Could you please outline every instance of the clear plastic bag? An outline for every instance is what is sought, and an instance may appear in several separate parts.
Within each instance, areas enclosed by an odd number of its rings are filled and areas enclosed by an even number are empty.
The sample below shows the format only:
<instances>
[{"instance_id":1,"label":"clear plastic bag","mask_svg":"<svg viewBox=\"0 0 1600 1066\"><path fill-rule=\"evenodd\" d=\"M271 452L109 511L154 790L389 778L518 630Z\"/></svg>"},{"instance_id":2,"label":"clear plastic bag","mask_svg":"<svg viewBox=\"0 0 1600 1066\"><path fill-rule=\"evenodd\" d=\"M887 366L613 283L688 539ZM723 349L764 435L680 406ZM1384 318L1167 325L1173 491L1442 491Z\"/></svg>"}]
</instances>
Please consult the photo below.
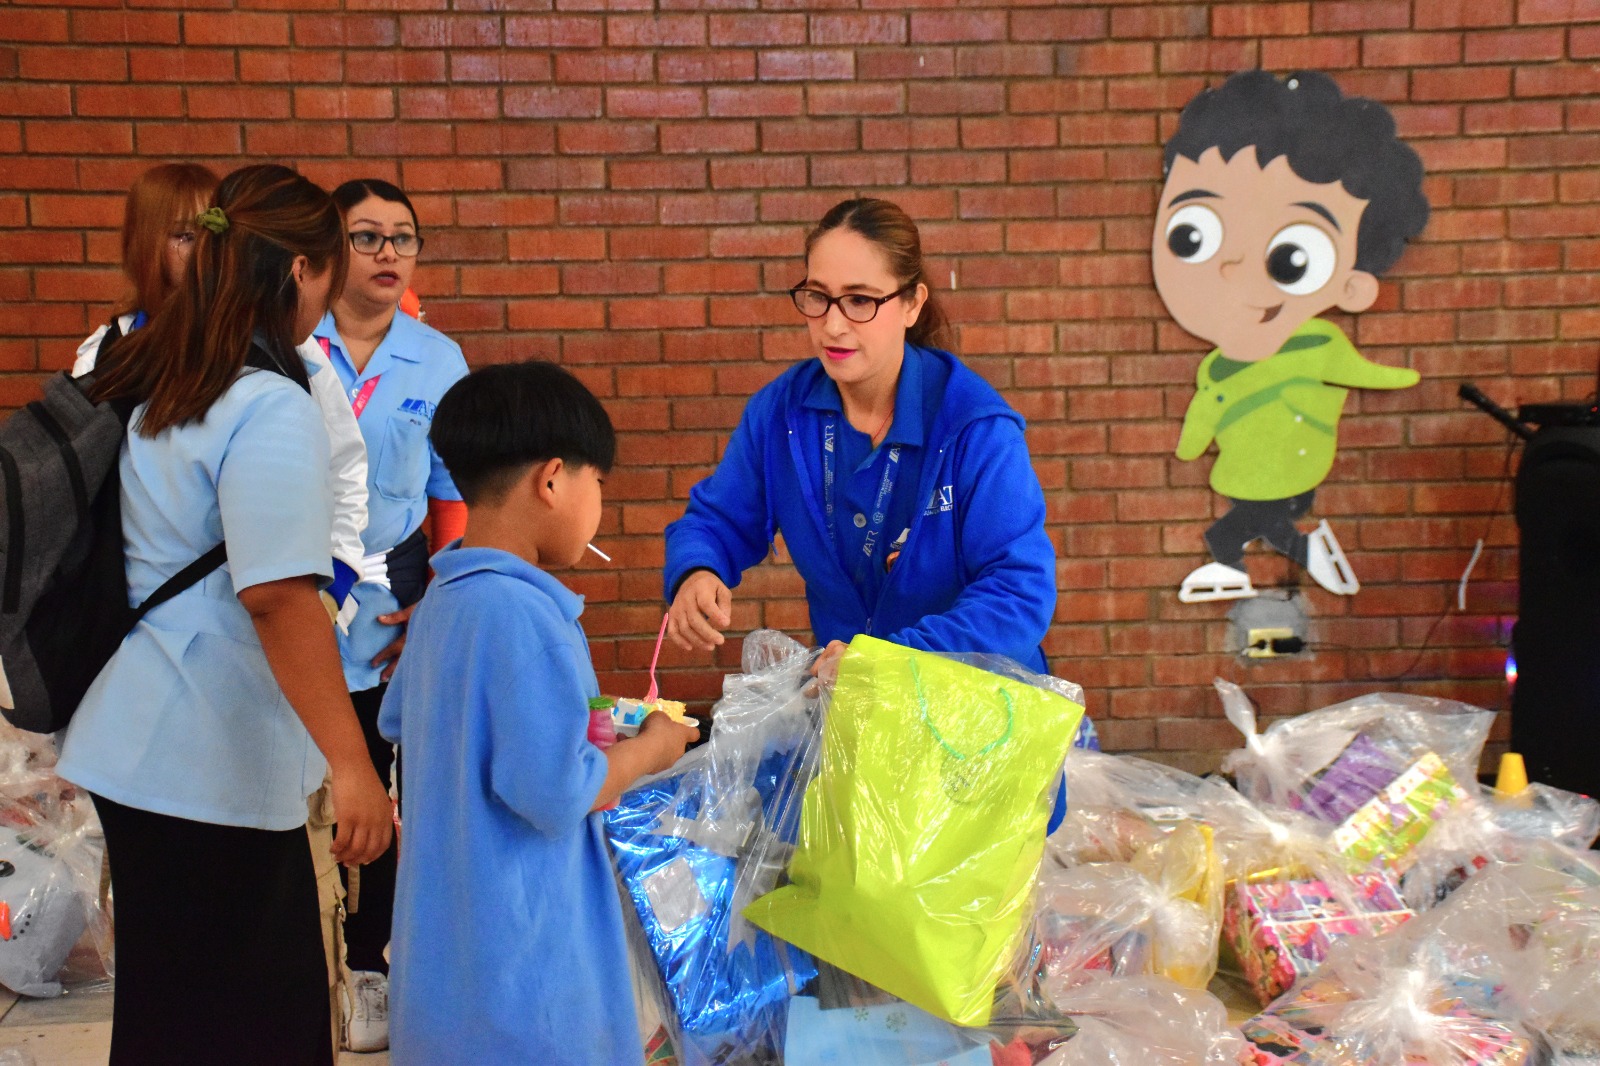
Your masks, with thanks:
<instances>
[{"instance_id":1,"label":"clear plastic bag","mask_svg":"<svg viewBox=\"0 0 1600 1066\"><path fill-rule=\"evenodd\" d=\"M102 893L104 841L90 796L54 774L56 754L49 738L16 730L0 722L0 983L22 995L45 997L59 995L67 985L80 990L104 985L113 973L112 928L109 893Z\"/></svg>"},{"instance_id":2,"label":"clear plastic bag","mask_svg":"<svg viewBox=\"0 0 1600 1066\"><path fill-rule=\"evenodd\" d=\"M1065 868L1088 862L1126 862L1144 848L1158 841L1177 825L1203 818L1202 808L1217 788L1232 790L1171 767L1129 756L1074 749L1068 754L1065 770L1070 791L1070 807L1065 820L1047 839L1047 862Z\"/></svg>"},{"instance_id":3,"label":"clear plastic bag","mask_svg":"<svg viewBox=\"0 0 1600 1066\"><path fill-rule=\"evenodd\" d=\"M1413 849L1452 807L1468 802L1493 713L1453 701L1401 694L1373 694L1275 723L1264 732L1257 732L1254 708L1240 687L1219 679L1215 682L1227 716L1245 737L1247 747L1229 754L1223 768L1234 774L1241 793L1259 803L1301 811L1335 826L1335 844L1359 863L1380 863L1403 874Z\"/></svg>"},{"instance_id":4,"label":"clear plastic bag","mask_svg":"<svg viewBox=\"0 0 1600 1066\"><path fill-rule=\"evenodd\" d=\"M686 756L668 773L643 780L604 817L633 933L635 964L656 994L655 1009L686 1066L728 1062L780 1062L789 999L816 971L809 957L748 924L740 914L746 903L774 888L794 846L802 794L814 770L825 690L812 683L808 670L815 655L781 634L760 630L744 640L744 673L727 676L707 743Z\"/></svg>"},{"instance_id":5,"label":"clear plastic bag","mask_svg":"<svg viewBox=\"0 0 1600 1066\"><path fill-rule=\"evenodd\" d=\"M996 986L1011 964L1027 920L1058 775L1082 713L1075 687L995 657L942 657L858 635L839 662L839 674L825 719L822 759L804 800L799 845L788 868L790 882L752 904L745 914L763 929L939 1017L975 1027L988 1023Z\"/></svg>"},{"instance_id":6,"label":"clear plastic bag","mask_svg":"<svg viewBox=\"0 0 1600 1066\"><path fill-rule=\"evenodd\" d=\"M1179 985L1159 976L1113 977L1066 991L1058 1003L1078 1027L1076 1035L1039 1062L1041 1066L1225 1066L1236 1063L1244 1042L1229 1024L1225 1006L1211 994Z\"/></svg>"}]
</instances>

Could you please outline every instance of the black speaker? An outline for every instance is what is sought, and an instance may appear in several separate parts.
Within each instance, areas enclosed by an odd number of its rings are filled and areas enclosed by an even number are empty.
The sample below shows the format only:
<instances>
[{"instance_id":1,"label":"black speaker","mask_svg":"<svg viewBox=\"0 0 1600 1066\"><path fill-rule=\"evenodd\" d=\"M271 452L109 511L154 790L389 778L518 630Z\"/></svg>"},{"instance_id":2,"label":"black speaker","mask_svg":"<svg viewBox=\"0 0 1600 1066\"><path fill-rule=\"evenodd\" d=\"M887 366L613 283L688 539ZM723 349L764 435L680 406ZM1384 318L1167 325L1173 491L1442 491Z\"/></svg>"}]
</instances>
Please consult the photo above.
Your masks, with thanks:
<instances>
[{"instance_id":1,"label":"black speaker","mask_svg":"<svg viewBox=\"0 0 1600 1066\"><path fill-rule=\"evenodd\" d=\"M1589 795L1600 795L1600 425L1560 425L1541 428L1528 442L1516 478L1516 517L1520 531L1519 617L1512 632L1517 678L1512 699L1511 749L1524 755L1530 780Z\"/></svg>"}]
</instances>

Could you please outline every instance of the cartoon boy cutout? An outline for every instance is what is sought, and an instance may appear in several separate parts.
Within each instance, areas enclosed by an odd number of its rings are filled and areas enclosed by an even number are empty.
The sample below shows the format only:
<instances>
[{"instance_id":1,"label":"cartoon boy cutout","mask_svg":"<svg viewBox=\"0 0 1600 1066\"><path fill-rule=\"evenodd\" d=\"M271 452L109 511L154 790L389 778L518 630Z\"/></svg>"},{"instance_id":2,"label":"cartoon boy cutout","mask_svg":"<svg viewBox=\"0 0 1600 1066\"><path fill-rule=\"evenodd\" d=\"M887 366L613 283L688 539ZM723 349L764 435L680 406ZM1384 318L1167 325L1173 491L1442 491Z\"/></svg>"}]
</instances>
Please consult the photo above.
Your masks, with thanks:
<instances>
[{"instance_id":1,"label":"cartoon boy cutout","mask_svg":"<svg viewBox=\"0 0 1600 1066\"><path fill-rule=\"evenodd\" d=\"M1341 596L1358 592L1359 584L1326 520L1308 535L1296 528L1335 459L1338 423L1349 388L1405 389L1419 380L1416 370L1375 365L1361 356L1337 326L1315 317L1333 308L1358 313L1377 300L1380 276L1427 223L1428 205L1421 188L1422 168L1416 153L1396 138L1393 118L1382 105L1363 98L1346 98L1327 75L1299 72L1282 81L1265 71L1246 71L1191 100L1165 149L1166 175L1153 236L1153 274L1161 298L1180 327L1215 346L1201 363L1175 455L1185 461L1199 458L1214 440L1218 449L1209 484L1232 505L1204 534L1214 560L1185 577L1179 599L1191 603L1256 595L1244 566L1244 548L1258 537L1304 568L1324 588Z\"/></svg>"}]
</instances>

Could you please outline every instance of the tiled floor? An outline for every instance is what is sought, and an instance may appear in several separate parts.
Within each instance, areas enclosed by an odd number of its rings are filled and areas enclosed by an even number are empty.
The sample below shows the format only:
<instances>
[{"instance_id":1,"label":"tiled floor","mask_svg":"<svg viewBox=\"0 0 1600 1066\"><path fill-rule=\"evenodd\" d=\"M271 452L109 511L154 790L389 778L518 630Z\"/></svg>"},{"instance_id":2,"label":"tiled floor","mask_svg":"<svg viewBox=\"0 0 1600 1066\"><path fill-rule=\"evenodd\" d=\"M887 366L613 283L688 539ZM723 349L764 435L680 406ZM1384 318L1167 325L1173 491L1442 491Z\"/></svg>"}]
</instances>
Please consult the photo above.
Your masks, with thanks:
<instances>
[{"instance_id":1,"label":"tiled floor","mask_svg":"<svg viewBox=\"0 0 1600 1066\"><path fill-rule=\"evenodd\" d=\"M109 988L72 990L55 999L21 999L0 988L0 1066L100 1066L107 1061L111 1027L112 995ZM341 1053L338 1066L388 1066L388 1053L363 1054ZM17 1057L18 1050L31 1057Z\"/></svg>"}]
</instances>

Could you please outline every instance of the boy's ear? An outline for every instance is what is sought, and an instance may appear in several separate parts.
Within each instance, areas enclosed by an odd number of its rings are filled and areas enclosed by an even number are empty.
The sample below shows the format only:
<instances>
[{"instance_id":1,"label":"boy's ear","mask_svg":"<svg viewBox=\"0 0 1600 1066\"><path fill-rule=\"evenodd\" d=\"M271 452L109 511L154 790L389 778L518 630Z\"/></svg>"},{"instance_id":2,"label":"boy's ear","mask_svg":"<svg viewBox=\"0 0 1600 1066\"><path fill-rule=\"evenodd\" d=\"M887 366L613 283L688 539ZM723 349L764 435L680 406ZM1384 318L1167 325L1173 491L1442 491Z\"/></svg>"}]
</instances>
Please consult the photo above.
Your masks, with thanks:
<instances>
[{"instance_id":1,"label":"boy's ear","mask_svg":"<svg viewBox=\"0 0 1600 1066\"><path fill-rule=\"evenodd\" d=\"M561 482L559 476L564 470L564 461L560 458L555 458L534 465L531 469L531 476L535 493L538 499L547 504L554 506Z\"/></svg>"},{"instance_id":2,"label":"boy's ear","mask_svg":"<svg viewBox=\"0 0 1600 1066\"><path fill-rule=\"evenodd\" d=\"M1343 286L1337 305L1340 309L1349 313L1359 313L1371 307L1375 302L1379 293L1379 281L1373 274L1362 271L1352 271Z\"/></svg>"}]
</instances>

